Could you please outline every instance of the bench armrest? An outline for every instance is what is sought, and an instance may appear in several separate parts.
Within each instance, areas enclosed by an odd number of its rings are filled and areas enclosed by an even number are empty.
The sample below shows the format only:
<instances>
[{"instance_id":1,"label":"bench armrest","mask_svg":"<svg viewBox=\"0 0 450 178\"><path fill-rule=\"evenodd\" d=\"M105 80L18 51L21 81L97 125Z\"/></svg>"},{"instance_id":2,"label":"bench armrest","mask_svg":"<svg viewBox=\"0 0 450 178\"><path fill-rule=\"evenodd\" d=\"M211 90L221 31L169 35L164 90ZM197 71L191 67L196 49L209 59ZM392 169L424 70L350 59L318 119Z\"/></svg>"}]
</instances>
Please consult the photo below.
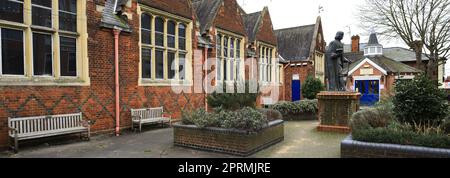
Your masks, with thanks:
<instances>
[{"instance_id":1,"label":"bench armrest","mask_svg":"<svg viewBox=\"0 0 450 178\"><path fill-rule=\"evenodd\" d=\"M137 120L135 119L140 120L142 120L142 117L138 115L136 116L137 115L132 115L132 120Z\"/></svg>"},{"instance_id":2,"label":"bench armrest","mask_svg":"<svg viewBox=\"0 0 450 178\"><path fill-rule=\"evenodd\" d=\"M172 116L169 114L162 114L162 117L169 118L171 119Z\"/></svg>"}]
</instances>

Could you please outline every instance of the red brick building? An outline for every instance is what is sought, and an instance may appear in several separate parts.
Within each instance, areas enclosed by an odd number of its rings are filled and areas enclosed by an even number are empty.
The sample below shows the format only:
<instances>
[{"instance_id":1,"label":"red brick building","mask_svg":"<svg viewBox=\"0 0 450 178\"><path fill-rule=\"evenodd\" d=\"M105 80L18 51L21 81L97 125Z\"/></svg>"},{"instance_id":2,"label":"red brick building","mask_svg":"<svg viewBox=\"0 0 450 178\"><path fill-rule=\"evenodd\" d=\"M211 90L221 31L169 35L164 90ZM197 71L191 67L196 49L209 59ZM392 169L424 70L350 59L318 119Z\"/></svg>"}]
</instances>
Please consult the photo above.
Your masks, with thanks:
<instances>
[{"instance_id":1,"label":"red brick building","mask_svg":"<svg viewBox=\"0 0 450 178\"><path fill-rule=\"evenodd\" d=\"M377 35L374 33L370 35L369 42L364 46L363 53L356 52L352 53L345 53L344 55L348 60L353 62L344 71L344 75L348 75L347 84L347 88L353 91L357 91L361 93L361 105L372 105L379 101L383 95L387 97L391 96L394 89L394 85L395 81L412 79L421 71L404 63L398 61L391 58L392 54L386 51L378 41ZM354 47L354 50L359 49ZM353 38L355 42L356 38Z\"/></svg>"},{"instance_id":2,"label":"red brick building","mask_svg":"<svg viewBox=\"0 0 450 178\"><path fill-rule=\"evenodd\" d=\"M2 45L0 56L0 147L6 146L8 138L7 117L20 117L61 114L83 112L83 117L94 122L91 129L95 133L112 133L118 125L122 130L131 127L130 109L163 106L165 111L175 118L180 118L181 110L191 110L207 106L206 102L207 90L203 90L204 79L212 75L211 83L216 83L214 78L224 81L244 80L245 72L244 58L247 52L248 37L241 12L243 11L235 0L104 0L71 0L42 2L35 4L30 0L22 1L2 1L0 11L0 41ZM209 58L218 58L220 62L210 64L211 68L204 70L203 66ZM23 9L41 10L42 14L30 12ZM54 17L43 12L59 12ZM115 80L115 73L119 73L118 84ZM266 32L261 32L260 36L267 36ZM119 95L119 100L114 99Z\"/></svg>"},{"instance_id":3,"label":"red brick building","mask_svg":"<svg viewBox=\"0 0 450 178\"><path fill-rule=\"evenodd\" d=\"M322 23L319 16L315 24L284 29L280 29L275 31L277 37L279 52L279 56L282 60L287 62L284 66L284 89L285 99L291 101L297 101L303 98L301 91L301 86L308 76L312 76L321 80L324 84L326 83L325 74L325 48L326 44L324 39Z\"/></svg>"},{"instance_id":4,"label":"red brick building","mask_svg":"<svg viewBox=\"0 0 450 178\"><path fill-rule=\"evenodd\" d=\"M280 101L284 100L283 75L284 77L283 64L284 61L280 61L278 57L277 39L274 30L268 7L264 7L264 10L248 14L242 12L248 36L247 53L247 59L246 63L250 64L246 69L246 74L254 74L245 78L249 79L257 80L261 85L264 93L259 100L259 103L266 105L271 105ZM258 69L255 71L250 71L252 65L254 69Z\"/></svg>"}]
</instances>

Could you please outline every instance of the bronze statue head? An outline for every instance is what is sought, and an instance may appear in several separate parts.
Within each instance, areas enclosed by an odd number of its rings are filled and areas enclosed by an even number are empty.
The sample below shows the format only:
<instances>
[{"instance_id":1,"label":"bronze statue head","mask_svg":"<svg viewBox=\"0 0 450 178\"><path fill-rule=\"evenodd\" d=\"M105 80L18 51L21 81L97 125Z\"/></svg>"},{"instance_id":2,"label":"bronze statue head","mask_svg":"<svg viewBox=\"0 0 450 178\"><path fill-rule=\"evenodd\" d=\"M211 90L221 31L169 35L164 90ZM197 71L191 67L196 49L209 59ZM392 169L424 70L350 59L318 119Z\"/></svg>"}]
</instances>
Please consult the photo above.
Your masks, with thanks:
<instances>
[{"instance_id":1,"label":"bronze statue head","mask_svg":"<svg viewBox=\"0 0 450 178\"><path fill-rule=\"evenodd\" d=\"M339 30L336 34L336 35L335 39L341 41L344 37L344 32L340 31Z\"/></svg>"}]
</instances>

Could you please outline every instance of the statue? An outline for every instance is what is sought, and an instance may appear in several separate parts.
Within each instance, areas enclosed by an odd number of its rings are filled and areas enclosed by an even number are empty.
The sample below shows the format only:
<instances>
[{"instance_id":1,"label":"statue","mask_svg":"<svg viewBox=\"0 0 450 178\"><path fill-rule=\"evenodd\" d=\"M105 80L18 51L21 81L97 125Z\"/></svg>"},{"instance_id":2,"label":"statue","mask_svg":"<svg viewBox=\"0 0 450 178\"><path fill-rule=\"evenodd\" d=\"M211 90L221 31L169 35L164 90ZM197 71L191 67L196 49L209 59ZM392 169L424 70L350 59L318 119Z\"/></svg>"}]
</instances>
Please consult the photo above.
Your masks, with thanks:
<instances>
[{"instance_id":1,"label":"statue","mask_svg":"<svg viewBox=\"0 0 450 178\"><path fill-rule=\"evenodd\" d=\"M344 79L345 75L343 74L344 64L344 63L349 62L344 59L343 55L344 49L344 44L340 41L344 38L344 33L342 32L337 32L336 36L334 41L330 43L326 53L326 73L328 80L328 90L331 91L346 91L346 82Z\"/></svg>"}]
</instances>

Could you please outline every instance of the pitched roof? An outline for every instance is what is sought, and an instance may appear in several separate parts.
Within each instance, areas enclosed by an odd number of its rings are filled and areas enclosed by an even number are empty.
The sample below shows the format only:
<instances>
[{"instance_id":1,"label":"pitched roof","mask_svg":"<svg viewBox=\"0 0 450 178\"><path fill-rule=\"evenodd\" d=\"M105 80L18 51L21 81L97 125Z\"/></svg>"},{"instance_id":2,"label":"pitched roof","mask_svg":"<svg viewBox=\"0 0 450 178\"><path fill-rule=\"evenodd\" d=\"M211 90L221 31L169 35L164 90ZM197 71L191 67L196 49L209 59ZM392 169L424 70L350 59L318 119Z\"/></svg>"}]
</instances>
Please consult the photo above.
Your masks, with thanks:
<instances>
[{"instance_id":1,"label":"pitched roof","mask_svg":"<svg viewBox=\"0 0 450 178\"><path fill-rule=\"evenodd\" d=\"M126 20L119 16L115 10L121 10L121 8L116 9L116 1L117 1L117 6L119 7L125 4L126 2L127 1L119 0L108 0L108 1L105 2L105 6L103 11L102 13L101 26L107 28L117 28L127 32L131 32L132 31Z\"/></svg>"},{"instance_id":2,"label":"pitched roof","mask_svg":"<svg viewBox=\"0 0 450 178\"><path fill-rule=\"evenodd\" d=\"M368 46L372 46L376 45L375 46L379 45L378 39L376 33L371 33L369 37L369 38Z\"/></svg>"},{"instance_id":3,"label":"pitched roof","mask_svg":"<svg viewBox=\"0 0 450 178\"><path fill-rule=\"evenodd\" d=\"M411 50L405 48L399 47L393 47L389 48L383 48L383 54L384 56L399 62L412 62L416 61L416 59L415 52ZM363 50L358 52L352 52L344 53L344 57L353 62L354 62L363 58L364 58L364 54ZM423 61L428 61L429 59L423 53L422 58Z\"/></svg>"},{"instance_id":4,"label":"pitched roof","mask_svg":"<svg viewBox=\"0 0 450 178\"><path fill-rule=\"evenodd\" d=\"M364 52L360 51L358 52L353 52L345 53L343 54L345 58L349 60L353 63L364 58Z\"/></svg>"},{"instance_id":5,"label":"pitched roof","mask_svg":"<svg viewBox=\"0 0 450 178\"><path fill-rule=\"evenodd\" d=\"M258 26L261 20L260 20L262 16L262 11L258 11L260 12L257 12L249 14L243 16L244 24L248 35L249 41L255 41L257 32Z\"/></svg>"},{"instance_id":6,"label":"pitched roof","mask_svg":"<svg viewBox=\"0 0 450 178\"><path fill-rule=\"evenodd\" d=\"M190 19L192 19L193 11L189 0L138 0L139 3L158 9L183 17Z\"/></svg>"},{"instance_id":7,"label":"pitched roof","mask_svg":"<svg viewBox=\"0 0 450 178\"><path fill-rule=\"evenodd\" d=\"M289 61L303 61L308 59L310 55L312 42L316 24L301 26L297 27L275 30L275 33L277 37L279 53L283 58Z\"/></svg>"},{"instance_id":8,"label":"pitched roof","mask_svg":"<svg viewBox=\"0 0 450 178\"><path fill-rule=\"evenodd\" d=\"M345 74L349 68L351 70L358 66L358 65L366 59L370 60L385 70L386 72L391 73L417 73L421 72L421 71L415 68L400 62L396 61L385 56L369 56L371 57L366 57L359 60L353 63L346 69L342 70Z\"/></svg>"},{"instance_id":9,"label":"pitched roof","mask_svg":"<svg viewBox=\"0 0 450 178\"><path fill-rule=\"evenodd\" d=\"M384 55L397 61L403 62L407 62L416 61L416 56L414 51L405 48L399 47L394 47L390 48L384 48L383 51ZM429 59L423 53L422 58L423 61L428 61Z\"/></svg>"},{"instance_id":10,"label":"pitched roof","mask_svg":"<svg viewBox=\"0 0 450 178\"><path fill-rule=\"evenodd\" d=\"M200 33L205 33L213 24L218 11L223 1L224 0L193 0L192 4L194 9L196 12L198 20L200 23Z\"/></svg>"}]
</instances>

